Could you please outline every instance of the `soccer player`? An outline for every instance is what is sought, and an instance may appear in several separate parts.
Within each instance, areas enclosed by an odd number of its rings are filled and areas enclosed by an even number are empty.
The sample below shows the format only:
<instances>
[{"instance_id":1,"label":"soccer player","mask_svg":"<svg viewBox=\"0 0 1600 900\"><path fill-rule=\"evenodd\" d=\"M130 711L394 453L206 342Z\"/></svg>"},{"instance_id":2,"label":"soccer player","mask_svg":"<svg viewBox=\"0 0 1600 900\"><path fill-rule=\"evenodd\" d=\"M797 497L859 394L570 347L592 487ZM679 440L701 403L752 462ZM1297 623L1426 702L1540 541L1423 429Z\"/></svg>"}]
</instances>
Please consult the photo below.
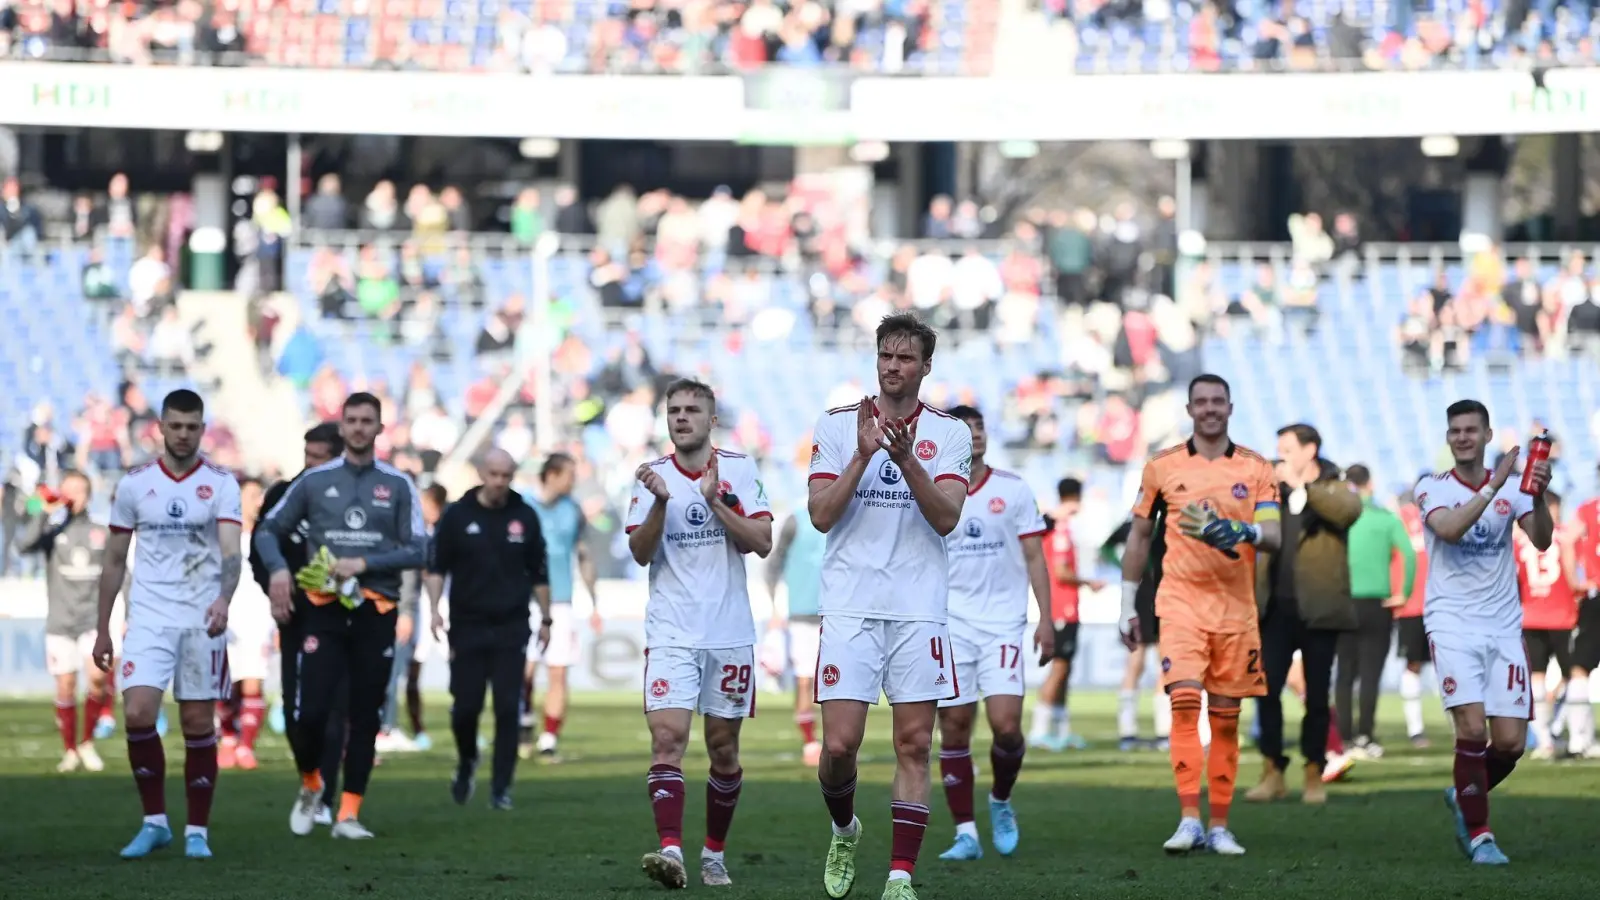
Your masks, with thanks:
<instances>
[{"instance_id":1,"label":"soccer player","mask_svg":"<svg viewBox=\"0 0 1600 900\"><path fill-rule=\"evenodd\" d=\"M300 730L294 750L302 782L288 821L295 835L308 835L314 827L318 801L324 786L320 771L328 725L343 684L349 701L344 788L331 834L338 839L370 839L376 836L358 820L372 770L383 702L393 663L398 596L404 571L423 566L426 541L419 494L409 475L373 457L375 441L383 429L378 398L358 391L343 403L340 428L345 454L298 477L261 522L253 543L270 574L268 592L275 618L282 623L292 616L291 586L298 584L307 594L297 664L300 670ZM280 543L303 524L306 548L317 547L306 566L291 574Z\"/></svg>"},{"instance_id":2,"label":"soccer player","mask_svg":"<svg viewBox=\"0 0 1600 900\"><path fill-rule=\"evenodd\" d=\"M794 719L801 736L803 764L810 767L819 765L822 746L816 739L815 704L815 678L821 631L820 604L821 571L827 538L813 526L805 506L798 506L785 522L765 569L766 585L773 602L773 617L769 633L782 634L786 628L789 658L795 674L796 700ZM780 577L785 586L786 618L778 613L776 590Z\"/></svg>"},{"instance_id":3,"label":"soccer player","mask_svg":"<svg viewBox=\"0 0 1600 900\"><path fill-rule=\"evenodd\" d=\"M833 825L825 866L824 887L830 897L843 898L854 884L861 825L854 812L858 753L870 708L883 693L890 703L897 768L893 786L891 864L883 900L915 900L911 880L928 820L928 766L937 702L960 696L947 628L948 558L945 539L958 525L971 471L972 439L967 425L918 401L919 389L931 369L937 334L912 314L886 316L876 330L878 396L825 412L814 428L808 508L814 526L828 536L822 573L821 635L816 696L822 708L824 750L818 776Z\"/></svg>"},{"instance_id":4,"label":"soccer player","mask_svg":"<svg viewBox=\"0 0 1600 900\"><path fill-rule=\"evenodd\" d=\"M407 572L403 578L396 630L395 664L392 669L383 715L383 724L375 746L379 752L426 752L432 749L431 739L425 728L421 690L421 669L428 656L429 629L422 625L422 595L426 574ZM447 490L442 484L434 483L421 490L422 517L426 534L430 539L448 501ZM411 733L410 739L397 729L402 681L405 706Z\"/></svg>"},{"instance_id":5,"label":"soccer player","mask_svg":"<svg viewBox=\"0 0 1600 900\"><path fill-rule=\"evenodd\" d=\"M1508 862L1489 826L1489 792L1511 774L1524 750L1529 711L1532 707L1512 538L1513 524L1519 524L1540 553L1553 545L1554 521L1543 493L1551 475L1547 460L1533 463L1534 496L1522 493L1518 484L1510 483L1520 447L1507 452L1490 473L1485 466L1485 450L1493 436L1488 409L1475 400L1461 400L1447 407L1447 440L1456 464L1450 471L1422 478L1414 489L1425 528L1431 562L1424 620L1445 708L1454 722L1455 737L1454 786L1445 792L1461 849L1474 864L1503 865Z\"/></svg>"},{"instance_id":6,"label":"soccer player","mask_svg":"<svg viewBox=\"0 0 1600 900\"><path fill-rule=\"evenodd\" d=\"M1519 568L1519 585L1523 617L1523 638L1526 645L1534 714L1531 724L1536 740L1535 757L1552 758L1555 754L1552 726L1556 685L1546 685L1546 672L1553 657L1560 673L1568 673L1572 667L1572 642L1578 616L1577 566L1574 530L1561 526L1561 499L1554 490L1546 490L1545 500L1556 527L1552 544L1543 551L1536 549L1525 532L1517 532L1514 537Z\"/></svg>"},{"instance_id":7,"label":"soccer player","mask_svg":"<svg viewBox=\"0 0 1600 900\"><path fill-rule=\"evenodd\" d=\"M1600 496L1586 501L1577 509L1576 522L1579 568L1584 572L1576 635L1573 644L1573 656L1566 694L1564 720L1569 752L1574 755L1594 755L1598 747L1594 742L1595 718L1591 701L1597 699L1591 694L1589 674L1600 667Z\"/></svg>"},{"instance_id":8,"label":"soccer player","mask_svg":"<svg viewBox=\"0 0 1600 900\"><path fill-rule=\"evenodd\" d=\"M230 697L217 706L222 735L219 745L219 768L256 769L255 744L266 715L266 706L262 691L267 672L269 643L273 626L270 608L265 592L252 582L245 582L231 605L228 635L228 656L230 673L234 679ZM259 480L247 478L240 482L241 506L244 516L243 531L247 545L261 511L264 490Z\"/></svg>"},{"instance_id":9,"label":"soccer player","mask_svg":"<svg viewBox=\"0 0 1600 900\"><path fill-rule=\"evenodd\" d=\"M1156 615L1162 620L1159 641L1164 687L1171 700L1172 726L1169 751L1181 810L1180 826L1163 847L1174 855L1205 848L1226 856L1245 853L1228 828L1228 817L1237 780L1240 698L1265 694L1254 584L1254 550L1275 551L1280 540L1277 478L1270 463L1255 452L1233 443L1227 432L1233 407L1228 382L1215 375L1201 374L1189 384L1187 410L1195 426L1191 439L1157 454L1146 463L1134 509L1134 521L1124 554L1120 629L1129 648L1136 645L1140 625L1136 599L1154 538L1154 519L1163 518L1164 555L1156 559ZM1209 695L1210 748L1203 751L1200 730L1203 691ZM1202 771L1209 780L1209 833L1199 820Z\"/></svg>"},{"instance_id":10,"label":"soccer player","mask_svg":"<svg viewBox=\"0 0 1600 900\"><path fill-rule=\"evenodd\" d=\"M60 478L60 488L39 514L31 518L18 542L19 553L42 553L46 559L47 608L46 623L46 668L56 681L56 718L65 751L56 771L66 773L82 768L91 772L100 772L105 767L94 746L95 730L101 716L111 708L111 688L106 674L93 665L92 654L97 638L97 590L107 543L107 528L92 522L87 512L92 488L88 477L79 471L68 471ZM77 715L78 674L81 668L87 674L82 739L78 740Z\"/></svg>"},{"instance_id":11,"label":"soccer player","mask_svg":"<svg viewBox=\"0 0 1600 900\"><path fill-rule=\"evenodd\" d=\"M594 607L590 617L590 627L597 634L601 629L596 586L599 572L585 545L587 523L581 507L572 496L577 474L576 459L565 453L552 453L541 466L539 494L530 501L540 519L549 558L549 577L552 605L551 637L546 647L532 641L524 675L521 755L527 758L534 747L546 761L559 761L558 743L568 704L567 670L578 662L579 640L572 614L573 574L574 559ZM537 667L542 662L547 668L549 682L543 706L543 724L536 745L532 744L534 684Z\"/></svg>"},{"instance_id":12,"label":"soccer player","mask_svg":"<svg viewBox=\"0 0 1600 900\"><path fill-rule=\"evenodd\" d=\"M1081 504L1082 484L1075 478L1064 478L1057 485L1058 503L1051 517L1046 517L1047 533L1042 542L1050 581L1049 618L1053 626L1053 646L1045 679L1040 688L1029 743L1056 752L1068 747L1082 748L1087 745L1071 731L1067 703L1072 663L1077 649L1080 592L1086 586L1098 591L1105 583L1079 575L1077 553L1072 524ZM975 473L979 453L975 448Z\"/></svg>"},{"instance_id":13,"label":"soccer player","mask_svg":"<svg viewBox=\"0 0 1600 900\"><path fill-rule=\"evenodd\" d=\"M1148 748L1164 752L1168 750L1171 725L1171 699L1163 689L1157 689L1152 696L1154 739L1147 742L1139 737L1139 695L1147 658L1158 643L1159 621L1155 615L1155 576L1152 563L1164 554L1164 523L1159 518L1152 523L1152 543L1147 564L1136 599L1136 610L1140 627L1127 654L1118 699L1118 721L1119 749L1124 752ZM1100 551L1103 562L1120 570L1122 554L1133 526L1131 514L1104 542ZM1201 721L1203 743L1209 745L1209 729L1206 721Z\"/></svg>"},{"instance_id":14,"label":"soccer player","mask_svg":"<svg viewBox=\"0 0 1600 900\"><path fill-rule=\"evenodd\" d=\"M120 673L129 761L144 810L143 825L120 855L129 859L143 857L171 843L164 793L166 758L154 724L169 682L178 701L186 751L184 778L188 803L185 851L190 858L210 858L208 822L218 774L217 745L214 729L215 703L231 692L226 640L229 607L243 568L239 484L232 474L201 458L198 452L205 428L203 400L193 391L181 389L169 393L162 403L160 426L165 450L155 461L130 470L114 488L109 536L100 580L98 629L93 654L101 671L109 671L112 659L111 616L116 596L123 586L131 540L138 535Z\"/></svg>"},{"instance_id":15,"label":"soccer player","mask_svg":"<svg viewBox=\"0 0 1600 900\"><path fill-rule=\"evenodd\" d=\"M1396 640L1399 654L1406 664L1400 675L1400 692L1408 737L1414 748L1425 749L1430 745L1424 731L1421 673L1424 665L1431 664L1431 654L1423 621L1424 604L1428 574L1428 557L1421 515L1417 508L1415 495L1408 488L1399 498L1399 513L1416 555L1416 567L1412 590L1404 605L1396 611ZM1398 583L1402 571L1391 572L1391 582ZM1398 558L1393 565L1398 571L1403 564Z\"/></svg>"},{"instance_id":16,"label":"soccer player","mask_svg":"<svg viewBox=\"0 0 1600 900\"><path fill-rule=\"evenodd\" d=\"M681 767L696 710L704 715L704 734L711 765L706 790L707 836L699 859L703 885L731 885L723 853L743 781L738 742L743 718L754 714L754 624L748 594L744 555L751 552L764 557L772 550L771 517L766 494L754 461L745 455L714 449L709 438L717 421L715 394L706 384L685 379L670 383L663 396L673 453L639 467L625 526L632 558L649 569L649 598L646 613L645 710L652 741L652 763L646 781L661 848L642 857L645 875L669 888L687 887L681 839L685 786Z\"/></svg>"},{"instance_id":17,"label":"soccer player","mask_svg":"<svg viewBox=\"0 0 1600 900\"><path fill-rule=\"evenodd\" d=\"M969 426L971 438L971 479L958 527L946 537L950 571L948 595L950 654L957 682L968 685L958 697L939 701L940 773L956 829L955 844L939 858L949 860L976 860L983 854L974 818L974 775L970 746L979 694L983 697L993 739L989 758L995 781L989 796L992 840L1000 855L1010 856L1018 846L1019 830L1010 798L1023 761L1022 707L1026 690L1022 657L1025 646L1048 662L1055 652L1056 633L1051 615L1051 583L1041 539L1048 532L1032 492L1018 476L986 465L987 434L981 412L969 406L956 406L948 413ZM1039 620L1029 642L1027 616L1030 586L1039 608Z\"/></svg>"}]
</instances>

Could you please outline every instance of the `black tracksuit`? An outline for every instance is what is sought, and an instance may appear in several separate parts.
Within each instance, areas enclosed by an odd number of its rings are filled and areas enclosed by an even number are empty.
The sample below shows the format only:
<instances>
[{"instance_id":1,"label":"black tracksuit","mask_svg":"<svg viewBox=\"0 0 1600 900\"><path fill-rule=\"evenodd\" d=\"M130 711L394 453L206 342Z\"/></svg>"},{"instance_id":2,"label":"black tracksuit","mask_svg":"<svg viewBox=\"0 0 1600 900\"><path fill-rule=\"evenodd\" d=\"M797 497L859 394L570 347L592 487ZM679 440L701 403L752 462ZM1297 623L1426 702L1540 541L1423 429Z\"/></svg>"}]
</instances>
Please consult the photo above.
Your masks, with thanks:
<instances>
[{"instance_id":1,"label":"black tracksuit","mask_svg":"<svg viewBox=\"0 0 1600 900\"><path fill-rule=\"evenodd\" d=\"M294 612L289 622L279 624L280 675L285 733L298 762L307 743L299 740L300 680L299 653L305 637L304 621L312 605L298 586L291 584ZM323 804L333 809L336 805L340 765L344 752L346 724L347 685L341 683L330 698L333 712L327 719L325 739L322 743L320 767L324 785ZM303 525L280 543L280 550L288 561L291 572L296 572L309 562L309 552L305 546L305 529ZM256 521L280 501L293 479L286 479L276 483L266 490ZM270 574L251 541L249 559L253 576L264 592L268 589Z\"/></svg>"},{"instance_id":2,"label":"black tracksuit","mask_svg":"<svg viewBox=\"0 0 1600 900\"><path fill-rule=\"evenodd\" d=\"M481 505L476 487L446 509L436 525L429 550L428 572L450 578L450 623L449 632L453 730L462 770L469 773L477 762L477 730L488 684L493 688L495 726L492 789L496 797L510 789L516 762L521 691L530 627L530 603L535 587L548 586L548 558L536 511L513 491L503 506L492 508Z\"/></svg>"}]
</instances>

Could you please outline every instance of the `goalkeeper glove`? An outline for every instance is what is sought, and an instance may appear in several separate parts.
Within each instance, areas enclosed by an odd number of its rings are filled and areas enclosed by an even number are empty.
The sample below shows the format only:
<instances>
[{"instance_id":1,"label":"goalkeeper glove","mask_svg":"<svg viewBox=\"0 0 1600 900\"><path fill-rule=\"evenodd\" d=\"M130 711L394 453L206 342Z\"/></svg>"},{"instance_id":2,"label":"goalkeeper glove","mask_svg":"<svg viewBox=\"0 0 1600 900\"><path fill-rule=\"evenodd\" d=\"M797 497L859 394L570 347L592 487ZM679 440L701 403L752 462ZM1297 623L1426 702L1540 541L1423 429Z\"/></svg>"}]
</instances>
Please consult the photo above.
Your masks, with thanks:
<instances>
[{"instance_id":1,"label":"goalkeeper glove","mask_svg":"<svg viewBox=\"0 0 1600 900\"><path fill-rule=\"evenodd\" d=\"M354 609L364 602L357 580L352 577L339 582L335 580L332 570L336 560L324 544L311 561L296 574L296 581L302 590L309 593L333 594L346 609Z\"/></svg>"},{"instance_id":2,"label":"goalkeeper glove","mask_svg":"<svg viewBox=\"0 0 1600 900\"><path fill-rule=\"evenodd\" d=\"M1241 558L1234 548L1241 543L1255 543L1259 538L1259 531L1254 525L1220 517L1211 509L1196 503L1191 503L1182 509L1179 526L1182 533L1215 548L1231 559Z\"/></svg>"}]
</instances>

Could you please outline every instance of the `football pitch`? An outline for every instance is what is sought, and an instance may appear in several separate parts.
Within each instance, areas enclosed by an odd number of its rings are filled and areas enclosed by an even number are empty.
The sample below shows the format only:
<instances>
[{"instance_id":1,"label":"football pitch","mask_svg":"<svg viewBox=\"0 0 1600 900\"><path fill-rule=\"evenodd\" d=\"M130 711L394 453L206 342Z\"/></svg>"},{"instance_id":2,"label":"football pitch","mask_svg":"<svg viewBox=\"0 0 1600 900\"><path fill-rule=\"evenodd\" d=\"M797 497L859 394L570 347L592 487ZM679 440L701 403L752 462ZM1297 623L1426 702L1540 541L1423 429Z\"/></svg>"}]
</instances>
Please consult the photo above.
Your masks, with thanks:
<instances>
[{"instance_id":1,"label":"football pitch","mask_svg":"<svg viewBox=\"0 0 1600 900\"><path fill-rule=\"evenodd\" d=\"M101 743L105 773L53 774L59 751L49 702L0 702L0 894L9 899L318 900L333 898L577 900L657 896L665 891L640 875L639 856L656 845L645 785L649 743L636 695L581 696L567 723L562 764L521 763L513 812L489 810L484 765L478 794L466 808L452 804L446 787L452 764L445 697L430 697L428 713L437 749L425 754L388 755L375 773L362 818L379 836L371 842L333 842L324 827L301 839L290 835L286 820L297 783L281 736L263 736L260 770L223 772L212 819L213 861L184 859L180 841L145 861L123 862L116 853L137 828L139 810L120 737ZM1440 793L1450 780L1449 752L1401 750L1394 742L1384 760L1360 762L1323 808L1307 808L1294 799L1265 807L1236 802L1232 825L1248 856L1167 858L1159 847L1176 825L1177 809L1164 753L1119 753L1114 746L1114 696L1084 693L1074 698L1074 727L1092 742L1091 749L1054 754L1030 750L1015 796L1023 840L1015 856L955 864L936 859L953 837L934 762L932 819L914 883L922 900L1041 898L1403 898L1518 897L1560 899L1593 896L1600 877L1595 838L1600 822L1600 763L1525 761L1492 800L1497 835L1514 864L1506 869L1471 868L1456 850ZM783 697L767 694L745 732L744 787L727 852L734 899L819 900L829 823L814 774L798 761L797 737ZM865 827L854 897L877 900L888 868L890 752L885 711L878 709L865 747L856 807ZM684 767L689 786L685 834L692 892L702 892L695 863L704 820L704 753L694 751ZM183 811L181 738L167 734L169 813L180 835ZM1440 713L1428 710L1435 747L1449 747ZM1254 782L1259 759L1245 747L1240 780ZM1386 702L1379 719L1392 735L1402 717ZM980 792L978 824L988 846L987 812ZM974 753L987 784L987 740Z\"/></svg>"}]
</instances>

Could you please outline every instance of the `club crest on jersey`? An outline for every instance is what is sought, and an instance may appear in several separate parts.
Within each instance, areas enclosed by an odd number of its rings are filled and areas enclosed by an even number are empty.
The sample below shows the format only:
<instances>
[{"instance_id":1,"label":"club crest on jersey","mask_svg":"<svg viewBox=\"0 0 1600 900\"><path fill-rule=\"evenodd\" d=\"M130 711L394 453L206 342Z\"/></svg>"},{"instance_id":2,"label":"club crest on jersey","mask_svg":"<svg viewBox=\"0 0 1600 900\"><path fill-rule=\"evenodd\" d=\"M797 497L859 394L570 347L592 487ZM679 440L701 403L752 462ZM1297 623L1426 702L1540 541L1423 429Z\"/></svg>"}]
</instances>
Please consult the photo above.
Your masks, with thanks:
<instances>
[{"instance_id":1,"label":"club crest on jersey","mask_svg":"<svg viewBox=\"0 0 1600 900\"><path fill-rule=\"evenodd\" d=\"M732 486L730 482L725 480L719 481L718 490L719 494L728 494L732 493Z\"/></svg>"},{"instance_id":2,"label":"club crest on jersey","mask_svg":"<svg viewBox=\"0 0 1600 900\"><path fill-rule=\"evenodd\" d=\"M830 687L836 686L840 679L840 674L838 669L834 664L829 664L824 666L821 672L821 679L824 685Z\"/></svg>"},{"instance_id":3,"label":"club crest on jersey","mask_svg":"<svg viewBox=\"0 0 1600 900\"><path fill-rule=\"evenodd\" d=\"M347 528L354 530L360 530L364 528L367 523L367 516L364 510L360 507L352 506L345 511L344 518L344 522Z\"/></svg>"},{"instance_id":4,"label":"club crest on jersey","mask_svg":"<svg viewBox=\"0 0 1600 900\"><path fill-rule=\"evenodd\" d=\"M820 446L818 443L813 443L811 447L811 464L815 464L821 459Z\"/></svg>"},{"instance_id":5,"label":"club crest on jersey","mask_svg":"<svg viewBox=\"0 0 1600 900\"><path fill-rule=\"evenodd\" d=\"M1441 689L1444 694L1448 696L1454 694L1457 688L1457 684L1454 678L1446 676L1441 683Z\"/></svg>"},{"instance_id":6,"label":"club crest on jersey","mask_svg":"<svg viewBox=\"0 0 1600 900\"><path fill-rule=\"evenodd\" d=\"M125 660L121 668L121 673L123 678L126 679L130 678L133 674L135 670L135 665L133 661L129 660Z\"/></svg>"},{"instance_id":7,"label":"club crest on jersey","mask_svg":"<svg viewBox=\"0 0 1600 900\"><path fill-rule=\"evenodd\" d=\"M1163 657L1161 661L1161 666L1163 673L1169 673L1172 665L1171 657Z\"/></svg>"},{"instance_id":8,"label":"club crest on jersey","mask_svg":"<svg viewBox=\"0 0 1600 900\"><path fill-rule=\"evenodd\" d=\"M524 527L521 521L517 520L513 520L508 524L507 539L509 543L524 543Z\"/></svg>"},{"instance_id":9,"label":"club crest on jersey","mask_svg":"<svg viewBox=\"0 0 1600 900\"><path fill-rule=\"evenodd\" d=\"M902 476L897 466L891 461L886 460L880 468L879 476L880 480L887 484L897 484L902 480Z\"/></svg>"},{"instance_id":10,"label":"club crest on jersey","mask_svg":"<svg viewBox=\"0 0 1600 900\"><path fill-rule=\"evenodd\" d=\"M386 485L380 484L373 487L372 501L374 506L385 507L389 506L391 501L391 489Z\"/></svg>"},{"instance_id":11,"label":"club crest on jersey","mask_svg":"<svg viewBox=\"0 0 1600 900\"><path fill-rule=\"evenodd\" d=\"M1242 483L1237 483L1232 486L1232 494L1235 499L1244 500L1248 495L1248 489L1246 485Z\"/></svg>"},{"instance_id":12,"label":"club crest on jersey","mask_svg":"<svg viewBox=\"0 0 1600 900\"><path fill-rule=\"evenodd\" d=\"M976 518L972 518L967 520L963 527L964 534L970 539L976 540L982 538L984 531L982 523Z\"/></svg>"},{"instance_id":13,"label":"club crest on jersey","mask_svg":"<svg viewBox=\"0 0 1600 900\"><path fill-rule=\"evenodd\" d=\"M684 513L686 521L691 525L698 528L706 523L711 516L709 509L702 502L694 501L687 506Z\"/></svg>"},{"instance_id":14,"label":"club crest on jersey","mask_svg":"<svg viewBox=\"0 0 1600 900\"><path fill-rule=\"evenodd\" d=\"M989 501L988 506L989 511L993 514L1003 514L1006 508L1006 503L1004 499L1000 497L994 497Z\"/></svg>"},{"instance_id":15,"label":"club crest on jersey","mask_svg":"<svg viewBox=\"0 0 1600 900\"><path fill-rule=\"evenodd\" d=\"M1510 501L1504 498L1497 498L1494 502L1494 511L1499 515L1509 515L1512 509Z\"/></svg>"},{"instance_id":16,"label":"club crest on jersey","mask_svg":"<svg viewBox=\"0 0 1600 900\"><path fill-rule=\"evenodd\" d=\"M653 681L650 686L650 692L652 696L657 699L661 699L666 697L670 688L668 680L658 678Z\"/></svg>"},{"instance_id":17,"label":"club crest on jersey","mask_svg":"<svg viewBox=\"0 0 1600 900\"><path fill-rule=\"evenodd\" d=\"M176 519L180 519L184 517L186 513L186 505L181 498L172 498L168 503L166 509L167 515L171 518Z\"/></svg>"},{"instance_id":18,"label":"club crest on jersey","mask_svg":"<svg viewBox=\"0 0 1600 900\"><path fill-rule=\"evenodd\" d=\"M931 461L936 456L937 450L937 444L931 440L924 439L918 442L915 448L915 453L918 458L924 461Z\"/></svg>"},{"instance_id":19,"label":"club crest on jersey","mask_svg":"<svg viewBox=\"0 0 1600 900\"><path fill-rule=\"evenodd\" d=\"M197 497L202 501L209 500L213 495L213 489L210 485L201 484L196 487L195 492Z\"/></svg>"}]
</instances>

